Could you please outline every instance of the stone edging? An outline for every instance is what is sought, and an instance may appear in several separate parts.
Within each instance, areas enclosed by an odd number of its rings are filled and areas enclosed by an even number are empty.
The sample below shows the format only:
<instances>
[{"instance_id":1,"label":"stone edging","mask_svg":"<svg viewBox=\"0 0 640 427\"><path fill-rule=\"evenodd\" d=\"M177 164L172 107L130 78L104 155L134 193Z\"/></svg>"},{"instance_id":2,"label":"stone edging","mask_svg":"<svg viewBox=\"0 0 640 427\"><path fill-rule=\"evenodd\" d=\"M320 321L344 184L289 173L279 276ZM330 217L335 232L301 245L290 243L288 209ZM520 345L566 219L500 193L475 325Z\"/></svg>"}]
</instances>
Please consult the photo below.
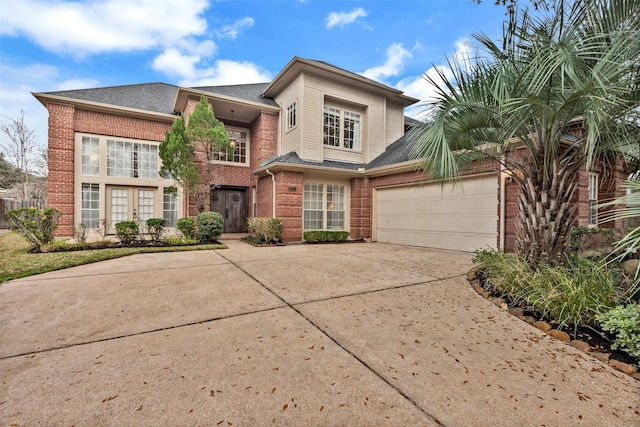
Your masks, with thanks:
<instances>
[{"instance_id":1,"label":"stone edging","mask_svg":"<svg viewBox=\"0 0 640 427\"><path fill-rule=\"evenodd\" d=\"M630 376L635 379L640 381L640 374L635 367L626 363L611 359L609 353L599 352L598 351L592 352L592 349L588 343L580 340L572 340L566 332L555 329L547 322L543 321L536 321L533 317L524 315L524 310L520 307L515 307L509 308L507 303L502 297L491 297L489 292L480 286L477 274L477 268L474 268L467 273L467 279L475 291L480 295L508 313L546 333L554 338L566 343L617 370Z\"/></svg>"}]
</instances>

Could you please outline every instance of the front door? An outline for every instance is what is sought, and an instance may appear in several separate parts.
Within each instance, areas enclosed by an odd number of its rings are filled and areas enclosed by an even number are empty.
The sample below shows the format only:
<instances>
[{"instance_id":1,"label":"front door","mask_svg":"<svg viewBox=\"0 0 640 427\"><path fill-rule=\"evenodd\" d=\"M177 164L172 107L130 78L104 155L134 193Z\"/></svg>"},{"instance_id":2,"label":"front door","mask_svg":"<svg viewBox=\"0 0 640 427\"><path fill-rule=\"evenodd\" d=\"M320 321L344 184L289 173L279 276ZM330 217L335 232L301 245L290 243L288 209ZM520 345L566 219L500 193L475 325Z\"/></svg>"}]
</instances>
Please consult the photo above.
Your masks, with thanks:
<instances>
[{"instance_id":1,"label":"front door","mask_svg":"<svg viewBox=\"0 0 640 427\"><path fill-rule=\"evenodd\" d=\"M155 188L121 187L107 186L107 211L109 227L109 233L115 233L115 224L122 221L132 220L139 222L141 228L140 231L143 232L144 223L149 219L154 217L155 193Z\"/></svg>"},{"instance_id":2,"label":"front door","mask_svg":"<svg viewBox=\"0 0 640 427\"><path fill-rule=\"evenodd\" d=\"M246 188L228 188L223 187L211 190L211 211L219 212L223 216L224 220L223 233L237 233L246 232L247 228L247 193Z\"/></svg>"}]
</instances>

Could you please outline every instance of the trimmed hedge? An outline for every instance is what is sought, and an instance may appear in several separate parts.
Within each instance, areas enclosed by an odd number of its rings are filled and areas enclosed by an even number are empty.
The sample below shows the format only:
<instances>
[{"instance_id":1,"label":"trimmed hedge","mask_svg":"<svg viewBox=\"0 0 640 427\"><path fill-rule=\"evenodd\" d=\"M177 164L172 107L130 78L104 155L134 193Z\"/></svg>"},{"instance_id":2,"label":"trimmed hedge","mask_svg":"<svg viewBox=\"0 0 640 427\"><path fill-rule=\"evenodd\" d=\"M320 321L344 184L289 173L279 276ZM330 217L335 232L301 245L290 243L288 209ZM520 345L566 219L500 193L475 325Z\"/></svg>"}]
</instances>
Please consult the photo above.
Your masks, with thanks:
<instances>
[{"instance_id":1,"label":"trimmed hedge","mask_svg":"<svg viewBox=\"0 0 640 427\"><path fill-rule=\"evenodd\" d=\"M305 241L310 243L319 242L339 242L346 241L350 233L346 231L320 230L313 230L309 231L306 231L302 234Z\"/></svg>"},{"instance_id":2,"label":"trimmed hedge","mask_svg":"<svg viewBox=\"0 0 640 427\"><path fill-rule=\"evenodd\" d=\"M185 239L190 240L195 239L196 232L195 227L195 219L192 217L185 217L179 219L176 224L176 228L182 235Z\"/></svg>"},{"instance_id":3,"label":"trimmed hedge","mask_svg":"<svg viewBox=\"0 0 640 427\"><path fill-rule=\"evenodd\" d=\"M165 229L165 220L162 218L151 218L146 221L145 226L153 241L156 242L160 242Z\"/></svg>"},{"instance_id":4,"label":"trimmed hedge","mask_svg":"<svg viewBox=\"0 0 640 427\"><path fill-rule=\"evenodd\" d=\"M139 226L138 222L134 221L120 221L115 226L116 234L117 236L123 244L128 245L133 243L138 239L139 231Z\"/></svg>"},{"instance_id":5,"label":"trimmed hedge","mask_svg":"<svg viewBox=\"0 0 640 427\"><path fill-rule=\"evenodd\" d=\"M196 216L197 230L197 238L199 243L215 243L222 233L224 221L223 216L217 212L202 212Z\"/></svg>"}]
</instances>

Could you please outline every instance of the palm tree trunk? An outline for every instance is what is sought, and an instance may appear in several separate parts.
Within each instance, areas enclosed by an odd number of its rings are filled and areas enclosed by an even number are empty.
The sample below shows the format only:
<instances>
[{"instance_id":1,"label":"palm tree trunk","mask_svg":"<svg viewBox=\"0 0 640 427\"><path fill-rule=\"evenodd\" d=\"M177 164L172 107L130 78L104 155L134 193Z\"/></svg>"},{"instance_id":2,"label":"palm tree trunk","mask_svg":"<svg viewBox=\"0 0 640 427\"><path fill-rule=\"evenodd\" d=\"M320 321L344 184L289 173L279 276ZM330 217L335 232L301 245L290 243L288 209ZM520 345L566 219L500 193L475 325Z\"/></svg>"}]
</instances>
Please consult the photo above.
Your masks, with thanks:
<instances>
[{"instance_id":1,"label":"palm tree trunk","mask_svg":"<svg viewBox=\"0 0 640 427\"><path fill-rule=\"evenodd\" d=\"M577 186L576 171L571 165L564 164L559 160L554 160L548 166L548 172L546 180L544 172L539 163L532 159L523 166L523 175L517 200L518 216L516 220L516 246L518 253L522 256L531 264L546 262L554 264L563 260L570 247L570 232L576 218L577 204L572 203Z\"/></svg>"}]
</instances>

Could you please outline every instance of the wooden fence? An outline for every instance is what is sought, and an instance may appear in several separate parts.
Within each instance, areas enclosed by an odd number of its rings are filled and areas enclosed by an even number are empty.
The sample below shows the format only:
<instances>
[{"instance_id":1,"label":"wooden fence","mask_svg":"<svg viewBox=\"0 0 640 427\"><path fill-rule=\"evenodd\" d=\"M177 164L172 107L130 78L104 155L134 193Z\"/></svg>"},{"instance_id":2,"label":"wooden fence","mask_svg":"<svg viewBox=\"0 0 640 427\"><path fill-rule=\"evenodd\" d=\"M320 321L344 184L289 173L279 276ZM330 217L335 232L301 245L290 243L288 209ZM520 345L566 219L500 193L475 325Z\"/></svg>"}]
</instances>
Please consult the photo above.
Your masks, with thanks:
<instances>
[{"instance_id":1,"label":"wooden fence","mask_svg":"<svg viewBox=\"0 0 640 427\"><path fill-rule=\"evenodd\" d=\"M35 207L39 209L46 208L46 201L41 199L28 199L24 200L8 199L0 199L0 228L9 228L9 224L5 220L5 213L11 210L17 209L25 207Z\"/></svg>"}]
</instances>

